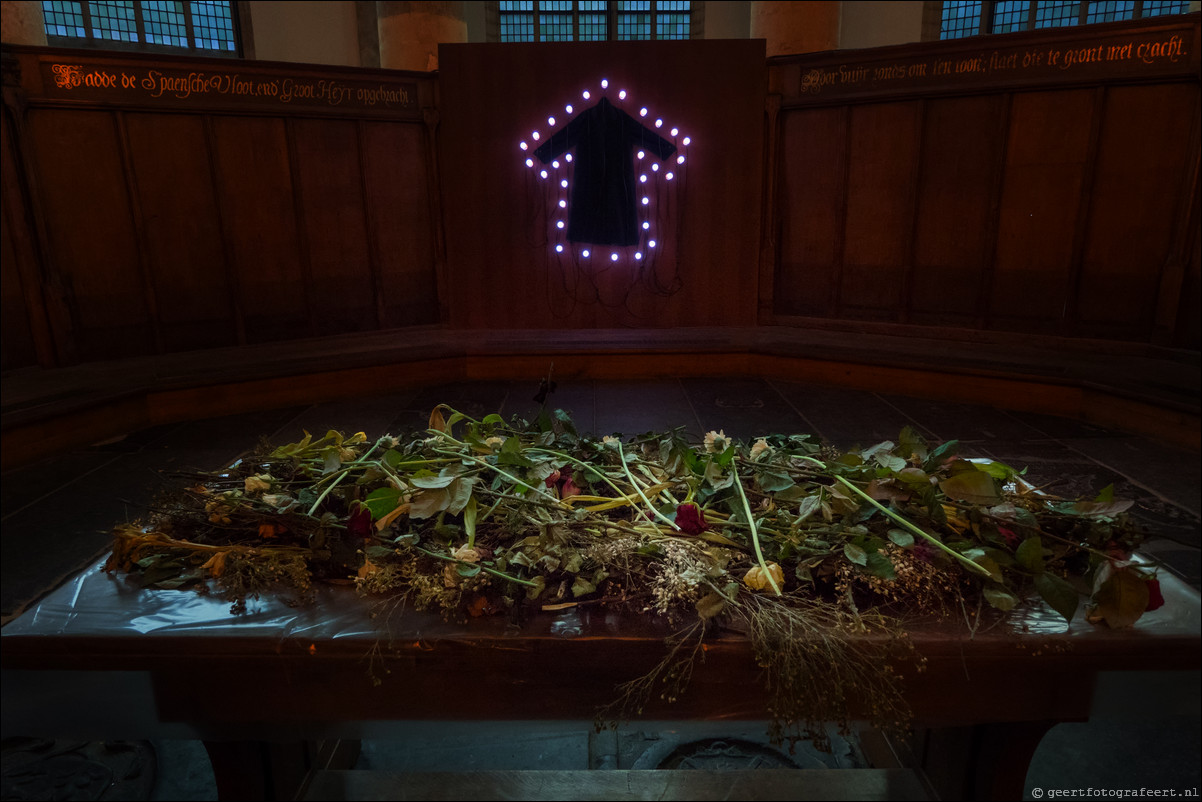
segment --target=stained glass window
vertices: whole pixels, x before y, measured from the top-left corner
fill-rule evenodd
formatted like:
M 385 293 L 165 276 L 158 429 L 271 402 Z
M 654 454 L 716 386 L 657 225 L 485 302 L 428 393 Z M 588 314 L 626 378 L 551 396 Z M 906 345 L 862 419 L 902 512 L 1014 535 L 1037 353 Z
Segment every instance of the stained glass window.
M 688 0 L 500 0 L 496 5 L 496 26 L 489 36 L 502 42 L 640 40 L 659 39 L 689 39 L 692 35 L 694 4 Z
M 66 0 L 42 0 L 43 17 L 48 44 L 84 47 L 155 50 L 164 52 L 179 51 L 217 55 L 236 55 L 239 51 L 237 27 L 230 0 L 205 0 L 197 2 L 185 2 L 181 0 L 90 0 L 86 3 Z
M 986 32 L 1000 34 L 1021 31 L 1117 21 L 1188 13 L 1189 0 L 1112 0 L 1077 2 L 1062 0 L 945 0 L 941 5 L 940 39 L 954 39 Z

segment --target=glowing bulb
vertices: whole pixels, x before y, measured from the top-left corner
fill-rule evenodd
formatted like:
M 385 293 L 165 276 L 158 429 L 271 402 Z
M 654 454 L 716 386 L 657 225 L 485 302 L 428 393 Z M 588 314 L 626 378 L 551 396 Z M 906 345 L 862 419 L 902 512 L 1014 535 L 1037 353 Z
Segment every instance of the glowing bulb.
M 559 199 L 558 206 L 561 208 L 566 208 L 567 205 L 566 200 L 561 199 L 560 201 Z
M 565 111 L 568 115 L 573 113 L 573 107 L 569 104 L 565 106 Z
M 611 260 L 616 262 L 617 260 L 618 262 L 619 257 L 618 253 L 614 252 L 612 253 L 611 254 Z
M 645 156 L 645 152 L 641 150 L 636 153 L 638 159 L 643 159 Z
M 686 147 L 687 146 L 689 145 L 691 141 L 691 137 L 686 137 L 683 139 L 683 143 Z
M 564 249 L 562 244 L 558 244 L 554 247 L 557 253 L 562 253 Z
M 568 187 L 568 182 L 566 179 L 562 179 L 564 180 L 561 180 L 561 187 L 566 188 Z
M 678 155 L 677 160 L 676 160 L 678 164 L 683 164 L 685 161 L 685 156 L 681 155 L 679 157 Z
M 656 241 L 651 239 L 648 243 L 648 248 L 652 248 L 656 247 Z
M 640 260 L 644 257 L 643 256 L 642 252 L 636 252 L 634 256 L 635 260 Z
M 552 165 L 553 168 L 558 169 L 560 166 L 560 162 L 557 160 L 553 160 Z
M 647 116 L 648 112 L 648 108 L 644 107 L 640 109 L 640 116 Z
M 662 127 L 663 123 L 662 119 L 656 119 L 655 123 L 654 123 L 656 128 L 658 128 Z
M 524 151 L 528 149 L 528 145 L 525 141 L 521 141 L 519 145 L 520 149 Z
M 644 205 L 648 205 L 649 203 L 649 197 L 644 196 L 642 199 L 642 204 Z
M 642 223 L 642 228 L 645 230 L 649 230 L 650 226 L 650 222 L 646 221 Z
M 659 164 L 657 163 L 653 163 L 651 167 L 652 171 L 655 172 L 659 170 Z
M 582 251 L 582 256 L 583 258 L 587 258 L 590 256 L 590 252 L 587 248 Z
M 546 170 L 541 170 L 540 173 L 540 177 L 544 179 L 548 178 L 548 174 Z
M 548 117 L 547 121 L 549 126 L 554 126 L 555 124 L 555 119 L 552 115 L 552 117 Z
M 601 87 L 603 88 L 607 88 L 608 86 L 608 80 L 606 79 L 602 79 L 601 82 Z
M 673 179 L 674 175 L 672 172 L 667 172 L 665 176 L 666 180 L 670 181 Z
M 531 136 L 535 141 L 539 140 L 540 136 L 538 131 L 533 131 Z
M 622 100 L 626 99 L 627 93 L 624 89 L 619 91 L 619 98 Z
M 533 160 L 529 158 L 525 160 L 525 165 L 529 168 L 533 167 L 534 163 Z
M 559 229 L 564 229 L 565 225 L 564 221 L 557 221 L 555 226 Z
M 588 100 L 590 97 L 590 92 L 587 90 L 583 90 L 582 95 L 583 99 Z
M 566 156 L 565 154 L 565 161 L 570 163 L 571 162 L 573 158 L 571 154 L 567 154 Z
M 646 174 L 644 174 L 640 176 L 640 182 L 644 183 L 648 180 L 646 179 L 648 178 Z
M 674 137 L 678 135 L 679 131 L 679 129 L 675 127 L 671 129 L 670 134 Z

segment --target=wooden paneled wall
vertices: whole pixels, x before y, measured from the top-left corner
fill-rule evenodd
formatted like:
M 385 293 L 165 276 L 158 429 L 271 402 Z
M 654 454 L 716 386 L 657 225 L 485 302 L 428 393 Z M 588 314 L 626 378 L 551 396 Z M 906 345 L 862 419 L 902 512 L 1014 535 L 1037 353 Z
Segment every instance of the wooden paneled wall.
M 5 48 L 3 138 L 3 367 L 44 366 L 435 323 L 443 319 L 437 285 L 441 257 L 434 138 L 434 79 L 431 75 L 237 62 L 49 49 Z
M 823 320 L 901 324 L 1123 340 L 1199 349 L 1199 30 L 1197 14 L 1182 18 L 779 59 L 770 62 L 770 146 L 768 172 L 773 187 L 761 285 L 761 323 L 803 324 Z

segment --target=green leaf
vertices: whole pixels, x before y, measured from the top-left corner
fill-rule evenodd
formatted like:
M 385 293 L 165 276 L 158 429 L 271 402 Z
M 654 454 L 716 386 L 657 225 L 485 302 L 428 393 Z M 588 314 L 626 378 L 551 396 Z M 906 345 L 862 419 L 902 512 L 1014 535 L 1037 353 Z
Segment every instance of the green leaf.
M 1035 587 L 1045 601 L 1058 613 L 1065 619 L 1066 623 L 1071 622 L 1076 612 L 1079 602 L 1079 595 L 1076 589 L 1062 578 L 1052 573 L 1046 572 L 1037 575 L 1034 581 Z
M 844 554 L 849 561 L 860 566 L 866 566 L 868 557 L 865 551 L 861 548 L 851 543 L 847 543 L 844 547 Z
M 821 499 L 819 494 L 814 494 L 804 498 L 800 503 L 797 515 L 797 522 L 803 522 L 815 512 L 819 510 L 821 503 Z
M 995 479 L 1007 481 L 1011 480 L 1017 473 L 1014 469 L 1003 463 L 998 461 L 988 461 L 986 462 L 974 462 L 978 470 L 985 472 Z
M 983 589 L 983 595 L 987 602 L 993 607 L 1004 612 L 1012 610 L 1017 604 L 1019 600 L 1016 596 L 1005 588 L 994 585 L 986 585 Z
M 1099 493 L 1094 500 L 1096 502 L 1110 502 L 1114 501 L 1114 486 L 1112 482 L 1104 488 Z
M 416 474 L 410 478 L 410 482 L 413 486 L 424 489 L 436 489 L 445 488 L 451 485 L 458 477 L 454 474 L 443 473 L 437 476 L 421 476 Z
M 712 591 L 707 594 L 696 601 L 695 607 L 700 617 L 704 620 L 710 619 L 720 614 L 723 610 L 726 604 L 725 598 L 721 595 Z
M 1000 499 L 996 484 L 990 475 L 981 471 L 972 470 L 958 473 L 940 482 L 939 486 L 947 497 L 956 500 L 976 504 L 989 505 L 996 504 Z
M 482 569 L 480 565 L 461 563 L 457 565 L 457 572 L 459 576 L 467 578 L 475 576 L 480 573 Z
M 364 550 L 365 556 L 369 559 L 379 560 L 391 557 L 395 554 L 394 549 L 385 546 L 375 545 L 371 545 Z
M 1094 615 L 1100 617 L 1112 628 L 1124 628 L 1132 626 L 1146 610 L 1149 598 L 1148 582 L 1125 569 L 1108 570 L 1108 575 L 1094 591 L 1093 600 L 1096 605 Z
M 1019 566 L 1034 574 L 1042 574 L 1044 570 L 1043 545 L 1040 537 L 1030 537 L 1023 541 L 1016 550 L 1015 559 Z
M 579 597 L 596 591 L 596 585 L 581 576 L 577 576 L 572 585 L 571 590 L 573 597 Z
M 893 543 L 902 548 L 909 548 L 913 546 L 914 542 L 914 536 L 908 531 L 896 528 L 890 528 L 887 533 L 889 538 Z
M 323 474 L 327 474 L 338 470 L 341 466 L 340 449 L 336 447 L 326 449 L 323 453 Z
M 892 580 L 896 578 L 896 575 L 893 563 L 886 555 L 876 551 L 867 554 L 865 567 L 868 573 L 883 579 Z
M 415 494 L 412 498 L 409 514 L 410 519 L 422 519 L 431 517 L 442 511 L 447 509 L 450 502 L 450 496 L 446 488 L 427 489 Z
M 363 502 L 368 508 L 374 521 L 393 511 L 399 504 L 401 499 L 401 492 L 393 487 L 384 487 L 371 492 Z
M 1052 505 L 1053 509 L 1063 514 L 1085 517 L 1114 517 L 1128 510 L 1134 504 L 1132 499 L 1120 499 L 1106 502 L 1090 501 L 1066 502 Z
M 901 430 L 898 440 L 898 450 L 903 457 L 909 458 L 910 455 L 916 455 L 919 460 L 924 460 L 928 455 L 928 448 L 925 439 L 920 435 L 911 427 L 907 425 Z
M 463 511 L 471 499 L 473 484 L 477 481 L 476 477 L 459 477 L 448 489 L 448 499 L 447 510 L 451 515 L 456 515 Z
M 531 580 L 534 584 L 527 587 L 527 599 L 532 600 L 536 600 L 545 589 L 546 580 L 544 576 L 540 575 L 535 577 Z
M 496 413 L 490 413 L 481 420 L 481 424 L 484 426 L 500 425 L 504 425 L 505 422 L 502 416 Z
M 900 471 L 906 468 L 907 464 L 905 459 L 890 453 L 878 453 L 874 455 L 875 461 L 880 465 L 893 471 Z
M 476 532 L 476 523 L 478 511 L 478 506 L 476 498 L 472 495 L 463 509 L 464 529 L 470 543 L 474 543 Z
M 794 480 L 786 474 L 768 471 L 764 471 L 757 474 L 757 480 L 762 490 L 766 493 L 775 493 L 786 489 L 795 485 Z
M 938 446 L 932 450 L 924 463 L 924 467 L 928 472 L 939 466 L 944 460 L 957 454 L 959 444 L 957 440 L 950 440 Z

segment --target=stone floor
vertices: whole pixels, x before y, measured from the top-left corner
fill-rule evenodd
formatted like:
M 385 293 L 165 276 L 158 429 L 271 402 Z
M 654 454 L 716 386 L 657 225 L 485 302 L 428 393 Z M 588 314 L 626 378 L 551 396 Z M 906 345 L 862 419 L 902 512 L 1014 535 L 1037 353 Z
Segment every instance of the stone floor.
M 1195 588 L 1200 582 L 1200 466 L 1196 452 L 1067 419 L 956 403 L 770 380 L 691 379 L 650 382 L 601 381 L 560 384 L 549 403 L 570 411 L 582 432 L 630 434 L 682 425 L 696 437 L 713 428 L 741 439 L 772 432 L 809 432 L 838 447 L 865 446 L 896 437 L 902 426 L 912 425 L 932 440 L 959 439 L 964 453 L 991 457 L 1028 470 L 1027 479 L 1060 496 L 1087 495 L 1113 483 L 1116 495 L 1135 499 L 1134 513 L 1153 534 L 1146 551 Z M 279 444 L 330 428 L 380 434 L 424 425 L 431 407 L 443 402 L 476 417 L 492 412 L 529 414 L 538 410 L 528 383 L 489 382 L 420 388 L 388 396 L 365 395 L 361 400 L 320 404 L 176 424 L 141 431 L 111 442 L 81 444 L 74 450 L 4 474 L 0 494 L 2 582 L 0 612 L 6 622 L 46 591 L 105 552 L 113 524 L 138 518 L 171 471 L 215 468 L 230 462 L 264 436 Z M 1127 715 L 1055 727 L 1039 749 L 1027 781 L 1029 799 L 1033 788 L 1198 787 L 1199 718 L 1196 698 L 1179 718 L 1151 722 Z M 495 723 L 446 737 L 436 749 L 414 752 L 413 742 L 430 743 L 429 733 L 365 742 L 361 765 L 399 769 L 417 753 L 427 757 L 426 769 L 461 766 L 468 756 L 492 767 L 581 768 L 591 766 L 588 727 L 583 723 L 573 737 L 527 733 L 519 739 Z M 210 799 L 216 796 L 204 753 L 197 742 L 157 741 L 155 799 Z M 611 749 L 617 767 L 631 768 L 668 734 L 625 732 L 627 754 Z

